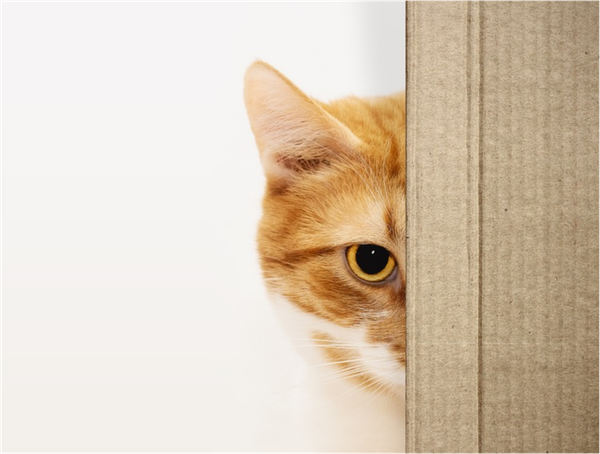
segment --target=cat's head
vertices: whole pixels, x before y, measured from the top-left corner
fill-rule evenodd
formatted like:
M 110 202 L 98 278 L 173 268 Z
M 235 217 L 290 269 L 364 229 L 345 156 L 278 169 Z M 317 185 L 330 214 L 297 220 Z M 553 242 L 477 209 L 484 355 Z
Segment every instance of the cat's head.
M 267 181 L 257 245 L 267 289 L 278 305 L 287 307 L 298 335 L 316 344 L 326 360 L 337 365 L 343 374 L 372 388 L 383 386 L 399 392 L 404 384 L 405 340 L 405 104 L 404 94 L 368 99 L 351 97 L 325 104 L 308 97 L 278 71 L 263 62 L 255 62 L 247 71 L 245 79 L 245 102 Z

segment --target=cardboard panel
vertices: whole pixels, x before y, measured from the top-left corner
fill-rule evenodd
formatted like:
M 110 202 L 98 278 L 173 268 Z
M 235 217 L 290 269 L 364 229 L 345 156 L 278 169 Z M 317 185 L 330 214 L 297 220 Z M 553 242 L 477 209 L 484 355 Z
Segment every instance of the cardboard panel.
M 598 452 L 598 2 L 543 2 L 419 3 L 408 3 L 408 208 L 409 212 L 407 450 L 430 452 Z
M 471 121 L 473 92 L 477 90 L 477 75 L 468 73 L 472 65 L 469 56 L 471 38 L 468 26 L 472 4 L 451 2 L 408 3 L 407 15 L 407 302 L 407 451 L 422 450 L 432 452 L 472 452 L 477 449 L 478 437 L 478 267 L 478 160 L 477 141 L 471 137 L 474 125 Z
M 482 105 L 481 138 L 481 290 L 481 443 L 480 449 L 485 452 L 598 452 L 598 3 L 586 2 L 490 2 L 481 4 Z

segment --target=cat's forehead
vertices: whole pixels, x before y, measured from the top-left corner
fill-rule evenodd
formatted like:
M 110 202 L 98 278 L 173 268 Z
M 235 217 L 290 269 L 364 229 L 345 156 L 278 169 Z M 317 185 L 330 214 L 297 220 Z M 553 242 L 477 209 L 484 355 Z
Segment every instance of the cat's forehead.
M 304 206 L 303 224 L 307 226 L 305 241 L 309 244 L 314 241 L 314 235 L 318 235 L 322 241 L 334 246 L 361 243 L 375 243 L 398 253 L 402 251 L 403 245 L 405 218 L 405 207 L 403 181 L 384 169 L 377 169 L 376 165 L 371 166 L 366 162 L 366 168 L 360 169 L 358 165 L 346 167 L 334 175 L 330 175 L 326 185 L 321 183 L 320 187 L 308 188 L 304 195 L 298 198 Z
M 403 231 L 400 210 L 396 207 L 383 201 L 370 199 L 360 203 L 353 203 L 354 209 L 348 211 L 347 215 L 341 216 L 337 223 L 337 227 L 331 226 L 335 243 L 361 244 L 371 243 L 380 245 L 390 250 L 397 251 L 401 248 Z
M 390 140 L 402 142 L 402 149 L 404 149 L 405 127 L 406 117 L 405 119 L 404 93 L 399 93 L 395 95 L 369 98 L 347 97 L 322 105 L 322 107 L 346 126 L 359 138 L 367 144 L 377 144 L 377 151 L 381 155 L 388 154 L 389 150 L 385 150 L 381 145 L 386 145 Z

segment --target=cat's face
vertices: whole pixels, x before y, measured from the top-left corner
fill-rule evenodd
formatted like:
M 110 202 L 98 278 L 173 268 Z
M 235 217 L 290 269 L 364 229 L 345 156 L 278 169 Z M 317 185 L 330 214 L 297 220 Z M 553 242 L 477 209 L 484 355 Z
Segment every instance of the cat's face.
M 247 70 L 245 82 L 245 101 L 267 180 L 258 239 L 258 246 L 266 285 L 275 302 L 286 312 L 299 337 L 318 345 L 324 360 L 335 364 L 343 374 L 371 388 L 385 387 L 400 393 L 404 382 L 405 345 L 405 103 L 403 94 L 371 99 L 347 98 L 327 104 L 315 101 L 305 95 L 280 73 L 265 63 L 257 62 Z

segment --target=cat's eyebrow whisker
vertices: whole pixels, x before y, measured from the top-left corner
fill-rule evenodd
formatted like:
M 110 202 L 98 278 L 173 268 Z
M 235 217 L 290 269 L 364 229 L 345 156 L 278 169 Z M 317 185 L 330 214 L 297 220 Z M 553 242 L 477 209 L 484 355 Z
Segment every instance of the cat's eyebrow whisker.
M 359 173 L 357 169 L 354 168 L 354 166 L 349 166 L 349 167 L 363 182 L 365 186 L 371 193 L 371 194 L 375 200 L 381 200 L 381 194 L 378 198 L 378 196 L 374 191 L 374 189 L 375 185 L 371 185 L 365 180 L 364 176 Z M 369 166 L 365 165 L 365 168 L 369 168 Z M 374 180 L 375 180 L 372 176 L 370 177 Z

